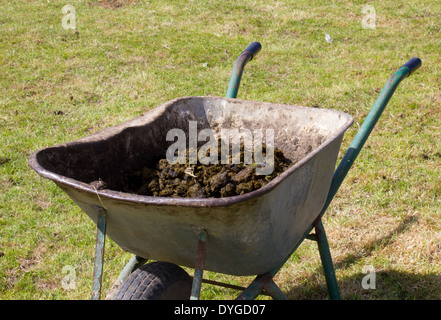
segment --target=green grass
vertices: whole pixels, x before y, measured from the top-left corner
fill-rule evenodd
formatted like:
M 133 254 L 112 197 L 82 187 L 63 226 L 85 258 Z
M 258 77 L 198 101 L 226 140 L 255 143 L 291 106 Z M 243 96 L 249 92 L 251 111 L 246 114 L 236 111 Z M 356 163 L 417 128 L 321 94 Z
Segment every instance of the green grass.
M 132 118 L 172 98 L 196 95 L 224 96 L 234 60 L 249 43 L 260 40 L 264 49 L 246 67 L 238 97 L 244 99 L 338 109 L 352 114 L 355 122 L 344 138 L 342 152 L 346 149 L 389 76 L 412 56 L 420 56 L 424 66 L 400 85 L 324 218 L 341 293 L 343 299 L 439 299 L 441 295 L 441 224 L 439 218 L 441 199 L 441 95 L 439 90 L 441 83 L 440 54 L 441 4 L 431 1 L 373 1 L 377 16 L 375 29 L 363 29 L 361 22 L 363 1 L 158 1 L 74 1 L 77 32 L 62 29 L 63 8 L 69 1 L 37 1 L 0 1 L 0 253 L 0 299 L 89 299 L 92 280 L 95 228 L 92 221 L 53 183 L 40 177 L 27 166 L 27 159 L 32 151 L 81 137 Z M 276 283 L 293 299 L 327 299 L 323 274 L 315 244 L 306 241 L 275 278 Z M 106 246 L 103 292 L 107 292 L 130 257 L 108 238 Z M 202 299 L 231 299 L 238 294 L 233 290 L 203 285 Z M 371 264 L 377 272 L 375 290 L 362 289 L 363 268 Z M 238 278 L 206 272 L 208 278 L 246 286 L 253 278 Z M 64 266 L 72 266 L 75 271 L 75 289 L 63 290 L 62 281 L 68 274 L 61 272 Z M 331 34 L 334 42 L 326 43 L 324 32 Z

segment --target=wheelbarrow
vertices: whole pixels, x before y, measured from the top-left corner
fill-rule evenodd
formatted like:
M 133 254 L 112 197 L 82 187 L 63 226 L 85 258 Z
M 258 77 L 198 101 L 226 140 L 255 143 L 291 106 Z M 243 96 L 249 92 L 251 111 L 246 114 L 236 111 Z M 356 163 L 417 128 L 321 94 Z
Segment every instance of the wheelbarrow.
M 225 97 L 184 97 L 175 99 L 151 110 L 136 118 L 77 140 L 39 150 L 30 155 L 29 164 L 38 174 L 56 183 L 97 225 L 96 248 L 92 289 L 92 299 L 100 299 L 106 234 L 124 250 L 134 255 L 122 271 L 108 297 L 115 299 L 199 299 L 202 282 L 238 289 L 242 291 L 236 299 L 253 299 L 262 293 L 276 299 L 288 298 L 272 279 L 303 241 L 308 239 L 317 241 L 330 299 L 339 299 L 340 295 L 325 231 L 321 219 L 392 95 L 400 82 L 421 66 L 421 59 L 413 58 L 397 70 L 389 79 L 337 168 L 336 163 L 344 132 L 354 123 L 350 114 L 334 110 L 242 100 L 236 98 L 244 67 L 261 49 L 260 43 L 254 41 L 235 61 Z M 154 166 L 157 154 L 164 155 L 169 145 L 166 135 L 169 130 L 178 128 L 188 134 L 190 120 L 197 124 L 197 130 L 211 129 L 217 132 L 223 128 L 252 130 L 266 128 L 274 129 L 274 145 L 295 163 L 284 172 L 261 188 L 248 193 L 222 198 L 183 198 L 146 196 L 120 191 L 131 171 L 148 166 Z M 248 287 L 239 287 L 202 278 L 204 270 L 237 276 L 256 276 Z M 194 268 L 194 276 L 190 276 L 181 266 Z

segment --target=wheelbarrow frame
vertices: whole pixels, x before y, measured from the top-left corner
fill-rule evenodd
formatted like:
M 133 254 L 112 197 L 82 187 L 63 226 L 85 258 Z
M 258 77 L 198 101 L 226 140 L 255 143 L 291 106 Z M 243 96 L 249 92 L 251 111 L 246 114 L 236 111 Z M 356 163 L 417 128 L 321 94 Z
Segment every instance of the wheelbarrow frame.
M 305 239 L 317 241 L 320 257 L 323 267 L 326 283 L 330 299 L 340 299 L 340 294 L 327 238 L 321 219 L 339 188 L 381 115 L 399 83 L 421 66 L 421 60 L 417 58 L 412 58 L 391 75 L 356 135 L 334 173 L 326 201 L 320 213 L 283 261 L 275 268 L 257 276 L 246 288 L 204 279 L 203 274 L 206 250 L 205 245 L 209 236 L 205 230 L 201 228 L 197 229 L 198 244 L 192 288 L 190 299 L 195 300 L 199 299 L 202 282 L 243 290 L 236 299 L 241 300 L 255 299 L 260 294 L 268 295 L 275 299 L 287 299 L 287 297 L 275 283 L 273 279 L 276 274 Z M 99 300 L 101 296 L 104 251 L 106 235 L 106 210 L 102 207 L 96 207 L 98 218 L 97 223 L 96 246 L 91 300 Z M 229 83 L 226 98 L 236 98 L 245 65 L 255 57 L 261 49 L 261 43 L 253 42 L 247 47 L 235 61 Z M 131 273 L 144 264 L 148 260 L 137 256 L 133 256 L 120 274 L 114 285 L 119 286 Z

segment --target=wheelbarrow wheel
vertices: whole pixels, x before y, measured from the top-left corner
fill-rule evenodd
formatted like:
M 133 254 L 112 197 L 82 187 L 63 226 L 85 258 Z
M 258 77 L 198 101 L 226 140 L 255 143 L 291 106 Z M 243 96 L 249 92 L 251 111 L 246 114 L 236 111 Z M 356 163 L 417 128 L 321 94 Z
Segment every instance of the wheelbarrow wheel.
M 180 267 L 172 263 L 166 262 L 153 262 L 139 268 L 129 275 L 115 294 L 112 300 L 187 300 L 190 298 L 192 285 L 192 278 Z

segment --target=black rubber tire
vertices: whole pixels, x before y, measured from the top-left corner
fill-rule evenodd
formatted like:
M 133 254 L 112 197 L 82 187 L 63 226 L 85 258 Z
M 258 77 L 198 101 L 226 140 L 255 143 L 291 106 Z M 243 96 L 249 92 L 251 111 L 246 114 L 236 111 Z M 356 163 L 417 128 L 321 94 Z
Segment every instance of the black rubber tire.
M 112 300 L 186 300 L 190 299 L 192 284 L 192 279 L 184 269 L 172 263 L 159 261 L 147 264 L 139 268 L 129 275 L 118 290 L 113 296 Z

